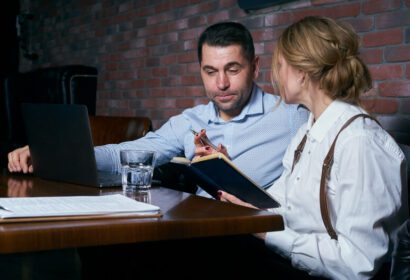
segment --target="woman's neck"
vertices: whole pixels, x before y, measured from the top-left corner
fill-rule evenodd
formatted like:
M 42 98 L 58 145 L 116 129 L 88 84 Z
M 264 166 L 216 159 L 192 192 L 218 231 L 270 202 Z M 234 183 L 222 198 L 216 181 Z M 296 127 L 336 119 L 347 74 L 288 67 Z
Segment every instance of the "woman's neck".
M 327 95 L 324 91 L 319 89 L 316 89 L 311 91 L 311 92 L 307 94 L 307 99 L 304 105 L 308 108 L 313 115 L 314 116 L 314 120 L 317 120 L 320 116 L 325 110 L 332 102 L 332 98 Z

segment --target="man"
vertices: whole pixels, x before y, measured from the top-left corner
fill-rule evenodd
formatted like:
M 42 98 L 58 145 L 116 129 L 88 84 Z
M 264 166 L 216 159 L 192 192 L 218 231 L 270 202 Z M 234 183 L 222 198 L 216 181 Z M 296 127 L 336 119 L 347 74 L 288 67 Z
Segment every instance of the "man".
M 210 100 L 208 104 L 187 109 L 179 115 L 173 117 L 157 130 L 149 133 L 144 137 L 133 141 L 96 147 L 95 152 L 98 169 L 113 172 L 120 172 L 120 164 L 119 153 L 120 149 L 149 149 L 157 152 L 157 158 L 156 165 L 161 165 L 171 160 L 173 156 L 183 155 L 187 158 L 192 159 L 196 153 L 205 153 L 211 148 L 206 146 L 196 149 L 191 129 L 198 131 L 205 129 L 208 137 L 213 143 L 220 143 L 218 150 L 226 148 L 232 161 L 246 174 L 261 186 L 270 186 L 275 179 L 279 177 L 282 171 L 282 158 L 288 144 L 300 125 L 307 121 L 307 114 L 305 110 L 294 105 L 288 105 L 279 102 L 279 97 L 264 93 L 254 82 L 258 76 L 259 68 L 259 57 L 255 56 L 253 41 L 250 33 L 242 24 L 231 22 L 222 22 L 210 26 L 201 34 L 198 44 L 198 57 L 201 69 L 201 75 L 206 93 Z M 30 152 L 27 146 L 9 153 L 9 162 L 8 167 L 11 172 L 34 172 L 30 162 Z

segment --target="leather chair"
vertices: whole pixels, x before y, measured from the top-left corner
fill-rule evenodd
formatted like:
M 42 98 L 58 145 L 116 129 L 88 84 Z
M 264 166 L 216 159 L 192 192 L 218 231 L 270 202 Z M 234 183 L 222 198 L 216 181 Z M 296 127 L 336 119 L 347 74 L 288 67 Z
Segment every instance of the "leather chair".
M 93 139 L 93 143 L 95 146 L 118 143 L 126 141 L 130 141 L 144 136 L 148 132 L 152 130 L 152 123 L 150 119 L 146 117 L 132 117 L 110 116 L 89 116 L 91 131 Z
M 410 279 L 410 219 L 407 219 L 402 225 L 398 233 L 394 251 L 392 258 L 390 274 L 390 279 Z M 407 175 L 408 173 L 408 191 L 409 193 L 410 187 L 410 118 L 402 116 L 388 116 L 384 117 L 380 117 L 379 120 L 384 129 L 386 129 L 393 137 L 397 142 L 403 151 L 406 157 L 408 165 Z M 409 196 L 408 202 L 410 208 L 410 194 L 408 193 Z
M 75 104 L 85 104 L 90 115 L 95 115 L 96 105 L 97 69 L 94 67 L 79 65 L 66 65 L 68 66 L 52 67 L 39 69 L 24 73 L 20 73 L 7 77 L 4 81 L 0 112 L 2 121 L 0 124 L 0 165 L 5 166 L 7 162 L 7 153 L 12 150 L 27 144 L 23 120 L 21 114 L 21 103 L 52 103 Z

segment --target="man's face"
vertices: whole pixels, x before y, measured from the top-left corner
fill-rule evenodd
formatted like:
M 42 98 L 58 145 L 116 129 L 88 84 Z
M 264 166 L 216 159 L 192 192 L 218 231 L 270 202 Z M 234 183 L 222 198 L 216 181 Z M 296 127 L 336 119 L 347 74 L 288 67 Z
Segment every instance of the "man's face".
M 233 45 L 225 47 L 215 46 L 211 46 L 204 44 L 202 48 L 201 75 L 207 95 L 216 105 L 219 110 L 220 117 L 225 120 L 229 120 L 238 115 L 248 100 L 252 90 L 253 80 L 257 78 L 259 69 L 259 60 L 257 56 L 252 63 L 246 59 L 243 53 L 241 46 L 237 45 Z

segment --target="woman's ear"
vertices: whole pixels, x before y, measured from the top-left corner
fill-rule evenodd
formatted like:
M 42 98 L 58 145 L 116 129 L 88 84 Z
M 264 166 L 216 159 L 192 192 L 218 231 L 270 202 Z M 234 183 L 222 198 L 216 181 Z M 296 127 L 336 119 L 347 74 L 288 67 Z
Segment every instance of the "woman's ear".
M 306 73 L 301 70 L 298 70 L 299 77 L 297 81 L 300 85 L 303 85 L 305 83 L 306 77 Z

